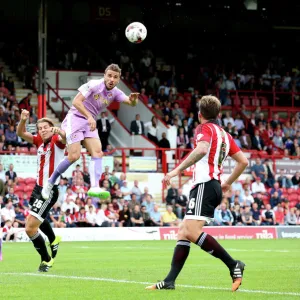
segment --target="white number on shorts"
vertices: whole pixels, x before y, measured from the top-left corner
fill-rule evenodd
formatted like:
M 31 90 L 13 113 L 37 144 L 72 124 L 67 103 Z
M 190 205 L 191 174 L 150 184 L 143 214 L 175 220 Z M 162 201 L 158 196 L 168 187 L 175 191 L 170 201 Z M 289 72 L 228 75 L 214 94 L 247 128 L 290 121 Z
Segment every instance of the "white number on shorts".
M 189 209 L 193 209 L 195 206 L 195 201 L 196 199 L 195 198 L 191 198 L 189 201 L 189 206 L 188 207 Z
M 36 199 L 33 205 L 33 206 L 37 208 L 41 208 L 43 204 L 43 201 L 38 199 Z

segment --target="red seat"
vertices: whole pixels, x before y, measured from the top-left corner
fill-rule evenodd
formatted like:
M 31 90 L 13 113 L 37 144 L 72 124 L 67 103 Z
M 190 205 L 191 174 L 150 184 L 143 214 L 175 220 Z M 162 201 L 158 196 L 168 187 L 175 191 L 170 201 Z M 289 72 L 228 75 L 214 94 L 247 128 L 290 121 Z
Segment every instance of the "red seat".
M 290 201 L 289 204 L 289 208 L 295 207 L 297 205 L 297 201 Z
M 247 106 L 250 106 L 250 100 L 248 96 L 244 96 L 242 99 L 242 103 Z
M 23 191 L 14 191 L 14 194 L 18 196 L 18 198 L 22 200 L 23 198 Z
M 20 185 L 16 185 L 14 188 L 14 192 L 20 191 L 23 192 L 26 185 L 24 184 L 18 184 Z
M 297 193 L 291 193 L 293 194 L 289 194 L 288 199 L 290 201 L 296 201 L 297 202 L 298 201 L 298 197 L 299 197 Z
M 233 104 L 236 105 L 241 105 L 241 101 L 239 97 L 233 97 L 232 100 L 233 100 Z
M 252 98 L 252 106 L 260 106 L 260 100 L 256 98 Z
M 36 179 L 34 178 L 28 177 L 30 178 L 26 178 L 25 181 L 26 185 L 35 184 L 36 183 Z
M 291 188 L 288 188 L 287 191 L 288 194 L 291 194 L 295 192 L 295 190 Z
M 34 186 L 32 185 L 28 185 L 24 187 L 24 192 L 29 193 L 31 193 L 33 190 Z
M 37 149 L 35 147 L 31 147 L 29 152 L 35 154 L 37 153 Z
M 18 177 L 18 184 L 25 184 L 25 179 L 21 177 Z

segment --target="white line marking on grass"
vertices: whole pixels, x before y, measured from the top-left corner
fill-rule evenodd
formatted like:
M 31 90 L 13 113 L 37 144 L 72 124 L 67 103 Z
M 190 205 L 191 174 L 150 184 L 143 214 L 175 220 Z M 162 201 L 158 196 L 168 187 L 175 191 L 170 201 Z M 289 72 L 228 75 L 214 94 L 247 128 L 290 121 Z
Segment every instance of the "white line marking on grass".
M 268 252 L 281 253 L 285 253 L 294 252 L 289 250 L 267 249 L 260 249 L 262 250 L 256 249 L 241 249 L 231 248 L 227 248 L 226 250 L 234 252 Z M 98 249 L 96 248 L 103 249 L 108 249 L 106 248 L 113 249 L 136 249 L 134 250 L 140 249 L 139 247 L 125 246 L 120 247 L 118 246 L 111 247 L 101 246 L 89 247 L 91 246 L 76 246 L 72 248 L 81 249 Z M 162 250 L 172 250 L 175 248 L 173 247 L 150 247 L 144 246 L 141 248 L 145 249 Z M 293 251 L 296 252 L 300 252 L 298 251 Z
M 51 274 L 26 273 L 19 273 L 3 272 L 2 274 L 6 275 L 19 276 L 21 275 L 26 276 L 45 277 L 49 278 L 72 279 L 77 280 L 96 281 L 122 283 L 134 284 L 149 285 L 154 284 L 149 282 L 131 281 L 133 280 L 107 278 L 89 277 L 71 276 Z M 300 296 L 300 293 L 296 292 L 285 292 L 273 291 L 255 290 L 239 289 L 238 292 L 247 293 L 253 293 L 264 294 L 277 295 Z M 231 292 L 231 289 L 227 288 L 217 287 L 203 286 L 185 285 L 181 284 L 177 284 L 176 287 L 191 288 L 197 289 L 218 290 Z

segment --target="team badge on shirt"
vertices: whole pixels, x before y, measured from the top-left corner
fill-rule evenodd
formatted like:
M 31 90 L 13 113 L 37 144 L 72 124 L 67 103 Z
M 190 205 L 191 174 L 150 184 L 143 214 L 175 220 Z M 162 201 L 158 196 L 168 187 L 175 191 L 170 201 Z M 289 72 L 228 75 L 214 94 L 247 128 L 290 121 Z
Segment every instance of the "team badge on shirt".
M 95 94 L 94 96 L 93 94 L 94 100 L 98 100 L 100 96 L 100 94 Z
M 113 95 L 111 92 L 107 94 L 107 98 L 110 99 L 112 99 Z

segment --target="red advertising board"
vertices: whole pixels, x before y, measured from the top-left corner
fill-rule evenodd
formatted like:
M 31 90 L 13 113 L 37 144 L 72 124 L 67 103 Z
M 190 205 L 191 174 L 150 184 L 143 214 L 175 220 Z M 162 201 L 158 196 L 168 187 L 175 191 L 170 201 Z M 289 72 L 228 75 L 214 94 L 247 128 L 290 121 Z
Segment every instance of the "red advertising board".
M 216 239 L 220 240 L 231 239 L 237 240 L 246 239 L 273 239 L 277 238 L 277 232 L 275 227 L 264 226 L 258 227 L 245 227 L 238 226 L 234 227 L 204 227 L 204 231 L 212 236 Z M 175 227 L 164 227 L 160 229 L 160 240 L 177 240 L 177 236 L 179 228 Z

